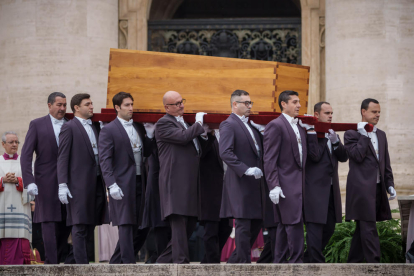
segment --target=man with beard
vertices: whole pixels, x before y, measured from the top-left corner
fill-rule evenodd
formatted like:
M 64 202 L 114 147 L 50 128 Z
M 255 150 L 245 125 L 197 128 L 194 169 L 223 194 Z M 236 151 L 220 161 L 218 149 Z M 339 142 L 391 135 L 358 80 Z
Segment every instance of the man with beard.
M 348 263 L 357 263 L 365 261 L 368 263 L 379 263 L 381 255 L 379 238 L 376 226 L 376 221 L 391 220 L 391 215 L 390 206 L 387 197 L 387 191 L 390 195 L 389 201 L 395 198 L 396 194 L 388 149 L 388 144 L 385 132 L 376 127 L 380 117 L 381 108 L 379 102 L 374 99 L 369 98 L 362 101 L 361 108 L 362 122 L 358 123 L 358 130 L 347 130 L 344 137 L 345 147 L 349 157 L 349 171 L 347 179 L 346 194 L 346 220 L 356 220 L 356 229 L 354 233 L 348 258 Z M 374 125 L 373 131 L 369 133 L 365 130 L 365 124 L 370 124 Z
M 335 230 L 335 223 L 342 223 L 342 208 L 338 172 L 338 161 L 345 163 L 348 159 L 346 151 L 337 134 L 331 128 L 324 138 L 319 138 L 315 135 L 308 136 L 308 156 L 306 166 L 304 209 L 305 214 L 307 235 L 306 234 L 307 248 L 305 255 L 305 262 L 314 263 L 325 263 L 325 258 L 322 252 L 328 243 Z M 320 102 L 314 105 L 314 116 L 321 122 L 331 123 L 333 111 L 331 105 L 326 102 Z
M 76 264 L 89 264 L 89 260 L 87 254 L 87 240 L 93 235 L 95 226 L 104 223 L 109 223 L 106 210 L 106 196 L 105 189 L 101 176 L 98 159 L 98 145 L 99 127 L 93 125 L 90 119 L 93 115 L 93 105 L 89 94 L 75 94 L 71 100 L 71 107 L 74 113 L 74 119 L 65 124 L 62 128 L 60 133 L 59 140 L 58 161 L 57 168 L 59 188 L 59 198 L 62 204 L 67 204 L 67 225 L 72 226 L 72 233 L 73 251 Z

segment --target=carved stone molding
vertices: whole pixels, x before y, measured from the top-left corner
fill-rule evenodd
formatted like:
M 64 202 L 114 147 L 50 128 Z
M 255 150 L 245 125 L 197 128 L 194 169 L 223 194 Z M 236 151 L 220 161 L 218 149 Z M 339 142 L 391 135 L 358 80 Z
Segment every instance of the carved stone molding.
M 319 34 L 320 47 L 323 48 L 325 47 L 325 18 L 324 16 L 319 18 L 320 29 Z
M 119 24 L 118 43 L 118 47 L 121 49 L 127 49 L 128 47 L 128 20 L 122 19 L 120 21 L 119 19 Z

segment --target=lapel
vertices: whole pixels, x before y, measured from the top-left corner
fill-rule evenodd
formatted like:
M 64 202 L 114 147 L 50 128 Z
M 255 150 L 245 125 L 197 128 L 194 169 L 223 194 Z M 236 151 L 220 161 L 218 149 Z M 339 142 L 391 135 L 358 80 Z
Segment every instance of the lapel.
M 115 124 L 118 128 L 118 130 L 122 137 L 122 144 L 124 144 L 126 148 L 126 152 L 127 151 L 130 158 L 135 161 L 133 154 L 133 153 L 130 140 L 127 133 L 125 129 L 117 117 L 116 117 L 114 121 Z
M 371 140 L 370 138 L 369 147 L 371 150 L 377 162 L 379 162 L 378 158 L 377 157 L 376 152 L 372 144 Z M 378 147 L 378 149 L 380 144 L 378 134 L 377 132 L 377 135 L 378 145 L 379 143 Z
M 80 131 L 89 153 L 93 159 L 94 160 L 95 160 L 95 156 L 93 150 L 89 137 L 84 127 L 80 121 L 76 118 L 74 117 L 72 120 L 79 129 Z M 95 137 L 97 141 L 97 137 L 95 133 Z
M 256 155 L 259 156 L 259 155 L 256 148 L 252 137 L 250 133 L 245 125 L 237 115 L 233 113 L 232 112 L 230 116 L 239 124 L 239 126 L 244 132 L 248 140 L 251 147 Z M 257 139 L 256 137 L 255 139 Z
M 46 127 L 46 129 L 47 135 L 50 141 L 50 145 L 54 145 L 52 147 L 52 149 L 57 155 L 58 149 L 58 147 L 54 130 L 51 119 L 49 114 L 44 117 L 44 123 Z
M 167 118 L 168 118 L 177 126 L 183 129 L 183 130 L 187 130 L 186 129 L 180 122 L 179 123 L 175 117 L 169 114 L 166 114 Z M 199 156 L 201 156 L 201 146 L 197 138 L 194 138 L 192 141 L 193 146 L 197 153 L 196 145 L 195 147 L 194 140 L 196 142 L 199 149 Z M 185 125 L 186 123 L 187 128 L 190 127 L 184 120 Z
M 284 115 L 279 116 L 284 123 L 288 133 L 289 133 L 291 144 L 292 149 L 294 157 L 299 167 L 301 167 L 300 159 L 299 148 L 297 144 L 297 139 L 296 134 L 295 134 L 291 125 L 287 120 Z M 302 140 L 302 135 L 301 138 Z
M 145 135 L 142 131 L 142 129 L 138 127 L 138 123 L 134 122 L 133 125 L 133 126 L 137 133 L 139 137 L 141 144 L 141 154 L 143 158 L 144 155 L 144 141 Z
M 378 128 L 376 133 L 378 140 L 379 158 L 379 163 L 381 163 L 383 159 L 384 161 L 385 147 L 385 137 L 382 132 L 378 131 Z
M 307 148 L 306 137 L 307 134 L 304 128 L 302 128 L 297 122 L 297 126 L 300 134 L 301 139 L 302 151 L 302 166 L 300 167 L 304 168 L 306 163 Z M 300 160 L 300 155 L 299 157 L 299 162 Z M 299 150 L 298 151 L 299 153 Z
M 323 138 L 323 139 L 325 142 L 325 150 L 326 150 L 331 162 L 333 167 L 335 168 L 334 157 L 333 159 L 334 154 L 334 150 L 331 142 L 331 151 L 333 152 L 330 152 L 328 144 L 329 143 L 329 139 L 327 138 Z
M 221 158 L 220 159 L 219 145 L 217 139 L 214 137 L 212 138 L 211 139 L 214 139 L 213 146 L 212 144 L 217 160 L 217 161 L 220 165 L 221 168 L 223 168 L 223 162 Z M 210 136 L 209 138 L 210 139 Z

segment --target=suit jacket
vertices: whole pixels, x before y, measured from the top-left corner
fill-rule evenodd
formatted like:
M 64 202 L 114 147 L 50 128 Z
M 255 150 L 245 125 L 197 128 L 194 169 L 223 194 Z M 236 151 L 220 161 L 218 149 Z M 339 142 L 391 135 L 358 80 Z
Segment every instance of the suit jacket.
M 65 220 L 62 216 L 61 211 L 62 205 L 58 197 L 57 163 L 58 147 L 51 120 L 49 114 L 45 116 L 31 121 L 29 127 L 22 150 L 20 159 L 23 181 L 26 189 L 28 184 L 34 183 L 37 185 L 39 194 L 36 197 L 36 206 L 33 221 L 35 223 L 59 221 Z M 32 171 L 33 152 L 37 153 L 34 165 L 34 175 Z
M 161 217 L 161 205 L 160 201 L 159 180 L 160 165 L 159 160 L 158 153 L 158 149 L 155 145 L 152 149 L 152 154 L 147 158 L 148 176 L 145 197 L 145 205 L 142 224 L 141 227 L 143 228 L 164 227 L 168 227 L 169 225 L 168 221 L 163 221 Z
M 274 205 L 275 221 L 284 224 L 296 224 L 300 222 L 302 218 L 302 211 L 304 192 L 305 174 L 304 167 L 306 163 L 307 154 L 306 135 L 305 130 L 298 125 L 299 132 L 301 137 L 302 149 L 302 162 L 301 164 L 297 138 L 290 124 L 283 115 L 270 122 L 266 127 L 264 134 L 264 168 L 268 187 L 270 191 L 277 186 L 280 186 L 286 198 L 280 198 L 279 204 Z
M 227 119 L 220 124 L 220 139 L 219 143 L 220 155 L 222 159 L 228 166 L 224 180 L 222 200 L 220 214 L 220 218 L 263 219 L 264 205 L 264 185 L 263 178 L 257 179 L 253 176 L 249 176 L 245 175 L 246 170 L 252 167 L 259 167 L 263 172 L 262 159 L 257 150 L 251 135 L 247 128 L 237 115 L 232 113 Z M 261 154 L 263 152 L 263 147 L 261 141 L 260 133 L 250 125 L 251 129 L 259 146 Z
M 161 216 L 164 221 L 171 214 L 198 217 L 198 196 L 199 174 L 199 161 L 201 152 L 201 144 L 198 144 L 200 153 L 198 153 L 192 140 L 204 132 L 203 127 L 198 123 L 196 123 L 186 129 L 182 124 L 178 122 L 174 116 L 167 114 L 157 122 L 155 133 L 158 148 L 160 165 L 159 181 L 159 185 L 161 205 Z
M 63 125 L 59 137 L 59 144 L 57 165 L 58 183 L 66 183 L 73 197 L 73 198 L 68 197 L 69 204 L 66 205 L 67 213 L 67 225 L 81 224 L 98 225 L 104 223 L 109 223 L 107 208 L 107 201 L 105 197 L 105 207 L 101 213 L 96 213 L 96 195 L 97 189 L 101 189 L 106 198 L 106 189 L 102 181 L 97 181 L 98 166 L 89 137 L 83 125 L 78 119 L 74 119 Z M 98 143 L 99 130 L 92 124 L 93 131 Z
M 341 142 L 336 149 L 332 149 L 332 154 L 330 153 L 327 138 L 317 138 L 317 135 L 311 134 L 307 134 L 308 152 L 308 156 L 306 164 L 305 190 L 304 207 L 306 222 L 326 224 L 328 212 L 330 193 L 331 186 L 333 189 L 336 223 L 342 223 L 342 208 L 338 172 L 338 161 L 342 162 L 346 162 L 348 158 L 345 148 Z
M 200 193 L 199 197 L 200 207 L 200 220 L 207 221 L 220 221 L 220 211 L 222 195 L 224 174 L 223 163 L 219 153 L 219 144 L 215 136 L 208 133 L 208 141 L 203 149 L 203 153 L 200 160 Z
M 379 221 L 387 220 L 391 219 L 391 213 L 389 203 L 386 192 L 390 186 L 394 187 L 394 183 L 388 150 L 388 145 L 386 135 L 382 130 L 377 129 L 378 144 L 379 152 L 379 161 L 369 137 L 360 134 L 354 130 L 347 130 L 344 137 L 345 147 L 349 157 L 349 171 L 347 179 L 346 194 L 346 220 Z M 381 185 L 381 207 L 378 213 L 376 211 L 376 197 L 377 173 L 378 167 L 380 171 Z
M 99 152 L 99 161 L 104 181 L 107 187 L 111 186 L 115 183 L 120 187 L 124 195 L 123 200 L 115 200 L 109 195 L 109 200 L 110 218 L 114 226 L 129 224 L 134 224 L 141 223 L 142 215 L 145 203 L 143 199 L 140 208 L 140 213 L 136 213 L 136 165 L 129 137 L 120 121 L 117 118 L 102 129 L 99 136 L 99 142 L 98 146 Z M 133 126 L 137 132 L 142 142 L 142 160 L 150 155 L 152 151 L 153 141 L 146 136 L 145 128 L 139 123 L 134 123 Z M 144 163 L 142 161 L 141 164 L 142 195 L 145 195 L 145 186 L 146 180 Z

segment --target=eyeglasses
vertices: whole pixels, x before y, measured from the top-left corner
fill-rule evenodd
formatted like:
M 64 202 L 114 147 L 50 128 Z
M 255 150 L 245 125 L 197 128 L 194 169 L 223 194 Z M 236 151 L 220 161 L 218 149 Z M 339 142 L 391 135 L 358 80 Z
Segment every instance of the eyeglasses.
M 20 144 L 20 142 L 18 141 L 11 141 L 9 142 L 5 142 L 10 145 L 16 144 Z
M 185 104 L 186 100 L 187 99 L 182 99 L 181 101 L 174 104 L 165 104 L 168 105 L 174 105 L 178 107 L 182 106 L 181 105 L 181 104 Z
M 243 101 L 235 101 L 238 103 L 244 103 L 246 107 L 253 106 L 253 102 L 249 101 L 241 102 Z

